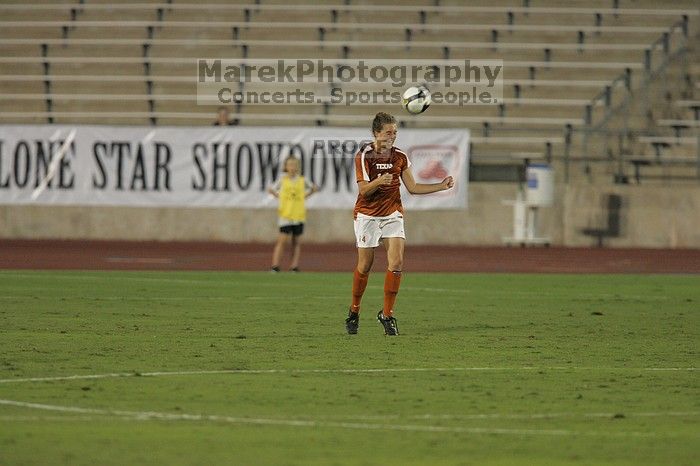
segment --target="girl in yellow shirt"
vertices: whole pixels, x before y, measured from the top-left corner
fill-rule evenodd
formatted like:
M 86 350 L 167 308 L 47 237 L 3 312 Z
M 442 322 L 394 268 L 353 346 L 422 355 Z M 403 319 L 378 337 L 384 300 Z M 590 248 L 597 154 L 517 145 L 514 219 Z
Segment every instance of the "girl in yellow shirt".
M 267 191 L 279 199 L 278 216 L 279 234 L 273 252 L 271 272 L 280 272 L 279 264 L 285 245 L 291 242 L 292 250 L 292 261 L 289 269 L 294 272 L 299 272 L 300 242 L 306 218 L 305 198 L 318 191 L 316 186 L 306 181 L 300 174 L 300 160 L 291 156 L 284 161 L 284 174 L 276 184 Z

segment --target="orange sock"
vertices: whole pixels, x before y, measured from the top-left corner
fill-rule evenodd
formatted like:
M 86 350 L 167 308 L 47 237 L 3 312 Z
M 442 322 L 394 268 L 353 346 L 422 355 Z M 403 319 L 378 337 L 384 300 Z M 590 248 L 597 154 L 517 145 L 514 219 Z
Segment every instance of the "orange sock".
M 389 317 L 393 315 L 393 309 L 397 294 L 399 290 L 402 272 L 400 271 L 394 271 L 388 270 L 385 276 L 384 293 L 384 306 L 383 310 L 384 316 Z
M 360 303 L 368 282 L 368 274 L 364 274 L 355 269 L 353 277 L 352 292 L 352 306 L 351 308 L 352 312 L 359 313 L 360 309 Z

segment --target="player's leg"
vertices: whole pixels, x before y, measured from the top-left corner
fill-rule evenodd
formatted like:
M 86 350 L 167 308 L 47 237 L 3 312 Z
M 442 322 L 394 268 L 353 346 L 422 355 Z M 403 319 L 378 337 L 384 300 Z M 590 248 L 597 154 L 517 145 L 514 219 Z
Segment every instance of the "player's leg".
M 402 273 L 405 238 L 396 237 L 384 238 L 384 244 L 387 251 L 388 268 L 385 275 L 384 290 L 384 303 L 383 312 L 385 317 L 391 317 L 393 314 L 395 300 L 399 290 Z
M 358 260 L 356 268 L 353 275 L 352 300 L 351 311 L 359 314 L 361 300 L 367 285 L 369 273 L 373 264 L 374 256 L 374 248 L 358 248 Z
M 379 243 L 381 233 L 376 220 L 365 218 L 357 218 L 355 222 L 356 246 L 357 244 L 358 258 L 357 265 L 353 273 L 352 292 L 352 300 L 346 321 L 346 329 L 349 334 L 356 334 L 359 326 L 359 320 L 360 304 L 368 282 L 368 278 L 374 259 L 374 249 Z
M 384 290 L 384 298 L 383 309 L 378 313 L 377 318 L 382 325 L 386 335 L 398 335 L 399 332 L 396 320 L 393 315 L 394 309 L 394 305 L 399 289 L 401 278 L 403 263 L 404 246 L 405 240 L 403 217 L 399 216 L 393 218 L 387 219 L 381 223 L 383 243 L 387 251 L 387 270 L 385 275 Z
M 299 263 L 301 248 L 301 238 L 303 230 L 303 225 L 298 225 L 292 235 L 291 241 L 292 247 L 292 260 L 290 268 L 291 271 L 298 272 L 299 270 Z
M 358 263 L 353 273 L 352 292 L 352 302 L 348 312 L 348 316 L 345 321 L 346 325 L 346 329 L 349 334 L 355 334 L 358 332 L 359 322 L 360 304 L 368 282 L 368 278 L 374 258 L 374 248 L 358 248 Z
M 273 251 L 272 265 L 271 270 L 277 272 L 280 270 L 279 267 L 280 262 L 285 245 L 289 239 L 290 235 L 284 231 L 287 227 L 281 227 Z
M 350 310 L 354 313 L 359 313 L 360 309 L 360 303 L 368 282 L 368 276 L 372 266 L 374 258 L 374 249 L 379 245 L 381 233 L 378 220 L 370 218 L 364 218 L 358 217 L 355 221 L 355 230 L 358 255 L 357 265 L 353 274 L 352 301 Z

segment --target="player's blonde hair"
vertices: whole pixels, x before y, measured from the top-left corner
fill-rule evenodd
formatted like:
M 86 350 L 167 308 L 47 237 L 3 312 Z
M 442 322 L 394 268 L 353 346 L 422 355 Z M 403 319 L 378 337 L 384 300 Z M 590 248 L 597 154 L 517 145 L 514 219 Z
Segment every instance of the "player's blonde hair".
M 396 124 L 396 118 L 392 115 L 384 112 L 380 112 L 376 114 L 372 123 L 372 130 L 373 134 L 380 132 L 385 124 Z
M 296 157 L 292 155 L 291 155 L 287 157 L 286 158 L 283 163 L 283 172 L 287 173 L 287 165 L 289 161 L 294 161 L 299 164 L 299 168 L 301 168 L 300 162 L 299 158 Z

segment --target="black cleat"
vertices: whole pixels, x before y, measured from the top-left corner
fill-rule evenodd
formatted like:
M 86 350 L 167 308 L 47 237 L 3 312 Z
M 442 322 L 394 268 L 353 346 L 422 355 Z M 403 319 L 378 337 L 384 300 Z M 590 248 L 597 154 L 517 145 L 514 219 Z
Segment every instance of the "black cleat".
M 383 311 L 380 310 L 377 316 L 377 320 L 383 325 L 384 329 L 385 335 L 391 335 L 389 336 L 399 335 L 399 332 L 396 319 L 392 316 L 387 318 L 383 315 Z
M 350 334 L 357 334 L 359 325 L 359 313 L 354 313 L 349 310 L 347 319 L 345 320 L 347 333 Z

